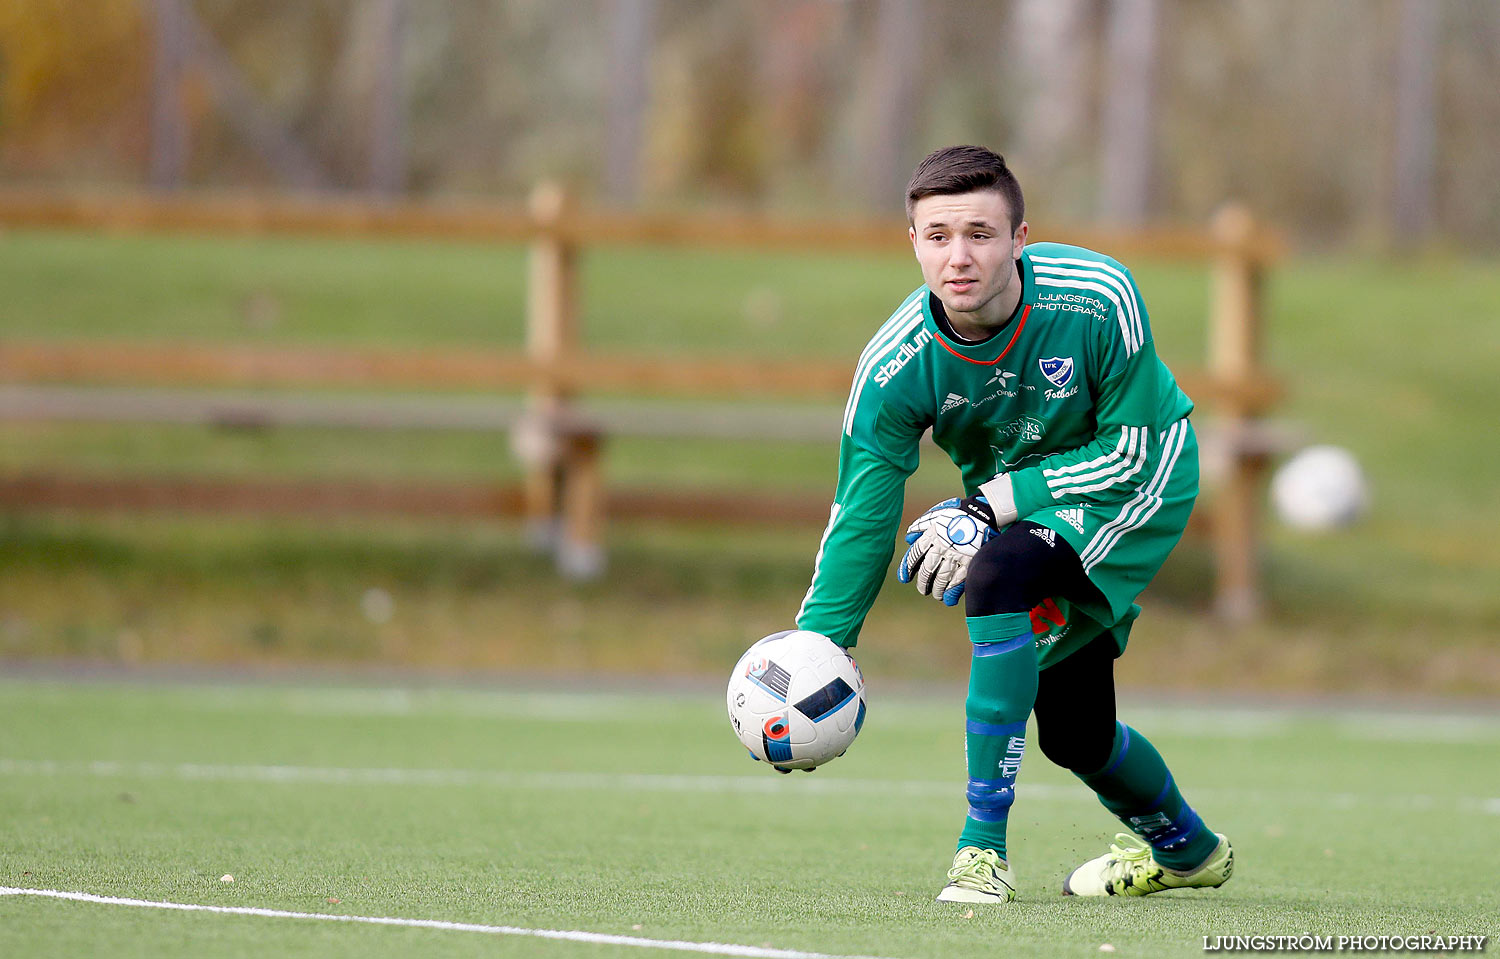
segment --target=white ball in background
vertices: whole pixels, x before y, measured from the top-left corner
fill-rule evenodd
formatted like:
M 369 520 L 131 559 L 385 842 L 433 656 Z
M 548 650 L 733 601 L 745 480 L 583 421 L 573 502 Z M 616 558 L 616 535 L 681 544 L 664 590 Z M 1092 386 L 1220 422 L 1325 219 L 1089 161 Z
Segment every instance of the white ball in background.
M 1271 499 L 1280 519 L 1295 529 L 1313 531 L 1333 529 L 1350 525 L 1362 516 L 1368 507 L 1370 498 L 1367 481 L 1357 460 L 1347 449 L 1321 444 L 1300 451 L 1276 471 L 1271 482 Z
M 376 587 L 365 590 L 361 598 L 360 605 L 362 613 L 369 622 L 376 625 L 383 625 L 389 623 L 393 617 L 395 609 L 394 599 L 386 590 Z

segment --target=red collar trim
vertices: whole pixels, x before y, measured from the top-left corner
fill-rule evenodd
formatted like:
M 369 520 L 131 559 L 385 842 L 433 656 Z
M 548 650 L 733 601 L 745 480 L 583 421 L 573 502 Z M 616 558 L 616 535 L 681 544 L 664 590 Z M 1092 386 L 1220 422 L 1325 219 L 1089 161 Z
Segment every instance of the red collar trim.
M 948 344 L 942 336 L 937 337 L 937 341 L 954 356 L 964 361 L 977 365 L 994 365 L 1000 362 L 1013 346 L 1024 328 L 1032 305 L 1027 304 L 1018 320 L 1017 327 L 1010 340 L 1000 354 L 995 359 L 987 361 L 976 360 L 961 354 Z

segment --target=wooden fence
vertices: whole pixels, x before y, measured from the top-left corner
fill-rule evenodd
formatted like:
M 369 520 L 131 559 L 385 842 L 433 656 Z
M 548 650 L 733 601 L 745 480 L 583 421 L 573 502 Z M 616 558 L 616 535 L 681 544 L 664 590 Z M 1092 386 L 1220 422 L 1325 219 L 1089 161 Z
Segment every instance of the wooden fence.
M 909 252 L 903 231 L 891 223 L 800 224 L 748 218 L 627 215 L 575 210 L 561 190 L 543 186 L 527 209 L 297 198 L 125 197 L 0 193 L 0 225 L 123 232 L 279 233 L 369 238 L 422 237 L 531 245 L 525 353 L 464 350 L 378 350 L 0 341 L 0 418 L 509 429 L 528 461 L 527 479 L 519 489 L 482 489 L 378 482 L 193 481 L 180 479 L 87 480 L 57 475 L 0 475 L 0 507 L 185 508 L 311 512 L 354 510 L 461 515 L 523 515 L 556 546 L 563 571 L 586 576 L 601 569 L 605 516 L 821 523 L 827 516 L 827 499 L 728 491 L 666 494 L 606 489 L 599 453 L 607 436 L 634 433 L 779 439 L 838 435 L 834 417 L 825 432 L 763 407 L 779 399 L 844 399 L 852 364 L 720 360 L 666 361 L 648 356 L 597 355 L 587 351 L 578 326 L 579 256 L 585 245 L 609 244 L 862 253 Z M 1217 611 L 1244 620 L 1258 610 L 1257 537 L 1264 467 L 1282 439 L 1262 419 L 1279 392 L 1261 365 L 1261 289 L 1279 245 L 1240 209 L 1222 211 L 1210 230 L 1044 231 L 1045 238 L 1102 249 L 1122 258 L 1151 257 L 1201 262 L 1213 271 L 1209 353 L 1204 371 L 1178 371 L 1185 390 L 1216 415 L 1212 429 L 1202 430 L 1206 457 L 1219 462 L 1217 487 L 1200 510 L 1215 546 Z M 225 391 L 265 387 L 475 388 L 526 391 L 527 403 L 438 403 L 394 396 L 360 400 Z M 738 408 L 711 415 L 588 411 L 582 397 L 592 390 L 643 395 L 735 398 Z

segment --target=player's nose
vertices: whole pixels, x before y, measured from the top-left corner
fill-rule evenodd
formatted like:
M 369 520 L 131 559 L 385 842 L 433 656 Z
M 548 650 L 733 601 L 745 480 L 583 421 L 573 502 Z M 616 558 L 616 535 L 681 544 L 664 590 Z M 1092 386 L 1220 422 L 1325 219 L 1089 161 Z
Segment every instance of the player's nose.
M 954 239 L 949 246 L 949 260 L 951 265 L 960 266 L 968 265 L 972 260 L 969 244 L 961 239 Z

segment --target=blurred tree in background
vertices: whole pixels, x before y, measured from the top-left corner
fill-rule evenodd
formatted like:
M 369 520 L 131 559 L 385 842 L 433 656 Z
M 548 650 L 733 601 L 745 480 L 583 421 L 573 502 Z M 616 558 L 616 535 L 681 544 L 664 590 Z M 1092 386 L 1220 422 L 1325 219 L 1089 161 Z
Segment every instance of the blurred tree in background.
M 126 180 L 140 176 L 148 145 L 148 94 L 152 55 L 150 35 L 141 0 L 14 0 L 0 5 L 0 176 L 31 179 L 69 177 Z
M 763 0 L 706 4 L 692 0 L 55 0 L 9 0 L 0 10 L 0 178 L 15 183 L 326 189 L 519 197 L 540 177 L 562 177 L 599 202 L 658 205 L 734 204 L 781 212 L 893 212 L 906 171 L 931 147 L 953 141 L 980 141 L 1005 151 L 1028 184 L 1039 218 L 1202 221 L 1227 198 L 1240 198 L 1314 243 L 1437 238 L 1496 246 L 1500 235 L 1500 4 L 1485 0 L 1007 0 Z

